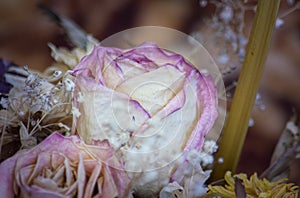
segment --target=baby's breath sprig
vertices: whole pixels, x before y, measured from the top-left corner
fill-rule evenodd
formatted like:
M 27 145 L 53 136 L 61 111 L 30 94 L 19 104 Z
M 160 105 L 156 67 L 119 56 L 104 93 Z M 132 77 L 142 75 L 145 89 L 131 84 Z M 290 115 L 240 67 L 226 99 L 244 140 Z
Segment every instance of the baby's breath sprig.
M 4 146 L 14 140 L 19 139 L 20 144 L 20 148 L 30 148 L 36 145 L 54 131 L 70 134 L 70 130 L 72 123 L 72 111 L 74 91 L 75 86 L 73 80 L 74 77 L 70 75 L 69 71 L 64 72 L 64 74 L 57 78 L 59 76 L 50 76 L 46 77 L 45 75 L 31 71 L 25 67 L 24 69 L 28 74 L 27 78 L 24 78 L 23 83 L 14 84 L 6 99 L 7 103 L 6 108 L 2 109 L 0 113 L 1 117 L 0 127 L 2 128 L 0 147 Z M 59 80 L 56 84 L 52 78 Z M 13 136 L 16 138 L 8 138 Z M 61 72 L 55 72 L 56 74 Z
M 73 100 L 75 87 L 74 78 L 71 74 L 72 70 L 78 63 L 82 57 L 89 53 L 98 42 L 95 38 L 86 33 L 68 19 L 58 15 L 43 6 L 40 8 L 48 15 L 55 16 L 62 19 L 60 25 L 64 31 L 69 32 L 68 36 L 73 35 L 69 38 L 75 47 L 71 50 L 61 47 L 57 47 L 52 44 L 49 44 L 54 62 L 43 73 L 31 71 L 27 65 L 22 69 L 19 67 L 13 67 L 13 73 L 17 73 L 20 75 L 13 75 L 6 73 L 6 81 L 13 86 L 6 97 L 1 97 L 0 124 L 1 137 L 0 144 L 0 160 L 4 160 L 14 154 L 20 148 L 30 148 L 38 143 L 54 132 L 60 132 L 66 135 L 71 134 L 73 116 L 80 116 L 80 112 L 76 111 Z M 2 155 L 4 147 L 12 142 L 18 140 L 16 149 L 8 155 Z M 80 34 L 74 34 L 74 32 L 80 32 Z M 5 150 L 11 151 L 11 147 Z

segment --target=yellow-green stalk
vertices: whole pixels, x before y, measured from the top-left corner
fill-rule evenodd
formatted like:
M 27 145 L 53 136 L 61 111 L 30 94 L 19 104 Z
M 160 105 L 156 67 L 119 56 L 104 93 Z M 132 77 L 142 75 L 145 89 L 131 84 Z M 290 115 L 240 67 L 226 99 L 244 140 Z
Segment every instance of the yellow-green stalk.
M 211 181 L 217 180 L 223 178 L 226 171 L 230 171 L 235 172 L 243 146 L 248 127 L 248 123 L 260 82 L 272 34 L 278 11 L 280 0 L 259 0 L 258 3 L 253 26 L 247 46 L 245 59 L 239 78 L 234 96 L 232 102 L 231 107 L 222 135 L 218 151 L 215 158 L 216 163 L 214 165 Z M 217 160 L 223 157 L 223 163 L 218 163 Z

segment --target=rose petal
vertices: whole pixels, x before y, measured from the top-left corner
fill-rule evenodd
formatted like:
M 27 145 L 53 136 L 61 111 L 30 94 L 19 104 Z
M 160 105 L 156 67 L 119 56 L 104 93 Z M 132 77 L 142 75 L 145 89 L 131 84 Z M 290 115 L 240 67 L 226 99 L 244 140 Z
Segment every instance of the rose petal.
M 50 191 L 37 187 L 38 186 L 33 186 L 33 187 L 27 190 L 22 191 L 20 195 L 20 197 L 29 198 L 59 198 L 63 198 L 67 197 L 71 198 L 71 196 L 67 196 L 59 194 L 59 193 L 54 191 Z
M 93 192 L 96 185 L 98 179 L 100 175 L 101 167 L 103 166 L 99 165 L 101 166 L 98 166 L 94 164 L 98 162 L 92 161 L 94 162 L 90 162 L 90 165 L 94 167 L 94 168 L 91 169 L 93 170 L 90 176 L 89 180 L 86 185 L 85 190 L 84 198 L 88 198 L 92 197 Z M 84 165 L 87 166 L 87 164 Z
M 103 167 L 104 171 L 104 182 L 102 188 L 102 194 L 103 198 L 107 198 L 116 197 L 118 196 L 118 189 L 112 177 L 112 175 L 108 166 L 105 166 Z
M 163 110 L 147 121 L 147 124 L 143 131 L 130 140 L 130 145 L 134 145 L 138 143 L 141 146 L 138 148 L 132 147 L 130 152 L 126 153 L 127 159 L 125 165 L 130 170 L 140 171 L 154 168 L 159 168 L 168 164 L 179 157 L 182 153 L 183 150 L 190 135 L 194 129 L 194 123 L 196 123 L 201 115 L 197 107 L 199 104 L 195 92 L 195 85 L 186 85 L 184 87 L 184 91 L 180 97 L 185 96 L 186 99 L 178 98 L 178 103 L 184 101 L 184 105 L 179 109 L 166 116 Z
M 90 102 L 79 103 L 79 107 L 82 111 L 78 121 L 77 130 L 82 138 L 90 142 L 93 140 L 103 140 L 107 139 L 114 140 L 109 143 L 117 148 L 129 138 L 130 133 L 140 127 L 140 126 L 149 116 L 147 112 L 137 103 L 133 101 L 125 94 L 119 93 L 98 84 L 96 84 L 83 78 L 78 78 L 77 81 L 84 100 Z M 125 140 L 121 139 L 125 137 Z
M 152 61 L 156 64 L 160 66 L 167 64 L 171 64 L 177 67 L 179 62 L 183 60 L 183 57 L 179 55 L 172 53 L 170 53 L 158 47 L 158 45 L 152 42 L 146 42 L 132 49 L 125 51 L 128 53 L 135 54 L 139 54 L 140 56 L 144 56 L 148 59 Z
M 66 158 L 65 157 L 64 163 L 65 169 L 66 185 L 67 186 L 69 187 L 74 181 L 74 179 L 72 175 L 70 164 L 68 159 Z
M 33 170 L 29 178 L 27 178 L 27 183 L 31 183 L 34 178 L 38 176 L 43 169 L 47 168 L 51 168 L 50 165 L 51 160 L 51 156 L 47 153 L 43 153 L 45 152 L 41 153 L 37 156 L 37 162 L 36 162 Z M 22 178 L 22 175 L 21 176 Z
M 51 191 L 55 191 L 58 192 L 58 187 L 57 183 L 53 180 L 49 178 L 45 178 L 40 176 L 38 176 L 33 179 L 33 185 L 31 186 L 37 186 L 43 189 Z
M 14 156 L 6 160 L 0 164 L 0 176 L 1 174 L 0 180 L 0 184 L 1 188 L 0 189 L 0 195 L 7 198 L 13 198 L 14 196 L 14 192 L 16 192 L 15 188 L 14 187 L 14 179 L 15 165 L 18 158 L 17 154 L 16 156 L 15 154 Z M 18 154 L 21 155 L 22 151 Z
M 194 149 L 198 150 L 202 147 L 204 140 L 205 135 L 207 134 L 212 127 L 218 115 L 218 97 L 216 88 L 213 79 L 209 76 L 204 76 L 199 73 L 195 73 L 191 75 L 190 79 L 191 83 L 194 80 L 198 82 L 196 85 L 195 92 L 197 95 L 200 112 L 201 115 L 194 129 L 189 138 L 185 148 L 185 152 L 189 152 L 189 151 Z
M 135 77 L 133 77 L 125 81 L 116 88 L 116 91 L 122 92 L 127 94 L 133 99 L 139 102 L 146 111 L 152 116 L 165 106 L 179 91 L 182 88 L 184 80 L 184 73 L 180 72 L 169 65 L 167 65 L 155 70 L 150 72 L 145 73 Z
M 56 182 L 56 184 L 57 184 L 62 186 L 63 184 L 64 179 L 65 181 L 64 175 L 65 171 L 65 167 L 63 166 L 61 166 L 56 172 L 52 179 L 52 180 Z
M 105 80 L 102 74 L 102 70 L 104 69 L 104 57 L 109 60 L 109 64 L 117 57 L 121 54 L 121 50 L 119 49 L 111 48 L 95 47 L 91 53 L 91 54 L 84 57 L 83 58 L 78 65 L 74 68 L 73 73 L 73 74 L 78 75 L 90 76 L 94 77 L 96 81 L 104 85 L 105 85 Z M 95 59 L 89 57 L 95 57 L 100 57 Z M 110 56 L 109 54 L 114 54 L 114 56 Z
M 77 173 L 77 178 L 78 186 L 77 197 L 79 198 L 83 197 L 85 184 L 86 176 L 85 170 L 83 162 L 83 158 L 82 154 L 79 154 L 79 161 Z

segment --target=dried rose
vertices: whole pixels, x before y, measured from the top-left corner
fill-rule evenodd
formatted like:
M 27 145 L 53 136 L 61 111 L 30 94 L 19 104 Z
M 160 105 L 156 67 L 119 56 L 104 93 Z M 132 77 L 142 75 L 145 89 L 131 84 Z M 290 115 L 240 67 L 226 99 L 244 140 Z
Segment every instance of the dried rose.
M 73 197 L 125 197 L 125 188 L 127 185 L 127 179 L 124 173 L 110 167 L 102 162 L 104 160 L 114 162 L 117 167 L 118 161 L 114 157 L 111 148 L 104 144 L 96 146 L 85 145 L 77 136 L 65 137 L 58 133 L 54 133 L 34 148 L 30 150 L 20 152 L 0 164 L 0 172 L 1 176 L 0 181 L 1 186 L 0 191 L 1 197 L 11 198 L 12 197 Z
M 211 129 L 218 114 L 217 109 L 217 91 L 213 79 L 208 75 L 202 74 L 192 66 L 180 55 L 169 52 L 152 43 L 145 43 L 134 48 L 126 50 L 98 46 L 77 65 L 74 70 L 76 89 L 76 105 L 80 113 L 74 123 L 81 137 L 88 142 L 96 140 L 102 141 L 107 140 L 114 149 L 119 152 L 125 164 L 125 169 L 129 172 L 134 190 L 142 189 L 143 193 L 148 189 L 150 194 L 158 193 L 162 186 L 169 182 L 174 171 L 178 175 L 180 171 L 176 171 L 178 164 L 187 164 L 189 151 L 199 151 L 203 145 L 204 137 Z M 182 155 L 181 162 L 171 163 Z M 181 182 L 182 178 L 176 177 L 176 181 Z M 165 167 L 162 172 L 161 167 Z

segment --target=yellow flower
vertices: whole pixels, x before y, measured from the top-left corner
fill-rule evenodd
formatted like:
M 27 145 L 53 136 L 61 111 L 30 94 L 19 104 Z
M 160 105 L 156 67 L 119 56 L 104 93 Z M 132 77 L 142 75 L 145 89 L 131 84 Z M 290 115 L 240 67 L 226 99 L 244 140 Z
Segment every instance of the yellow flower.
M 224 178 L 226 182 L 226 186 L 214 186 L 210 185 L 208 186 L 209 190 L 208 194 L 213 194 L 221 197 L 228 198 L 236 197 L 235 190 L 235 178 L 240 179 L 245 189 L 246 195 L 247 193 L 247 198 L 274 198 L 278 197 L 283 198 L 297 198 L 299 191 L 299 187 L 291 183 L 286 183 L 287 178 L 281 179 L 274 182 L 270 182 L 269 180 L 265 179 L 259 179 L 256 173 L 255 173 L 248 179 L 246 174 L 237 174 L 232 176 L 232 173 L 229 171 L 227 171 Z

